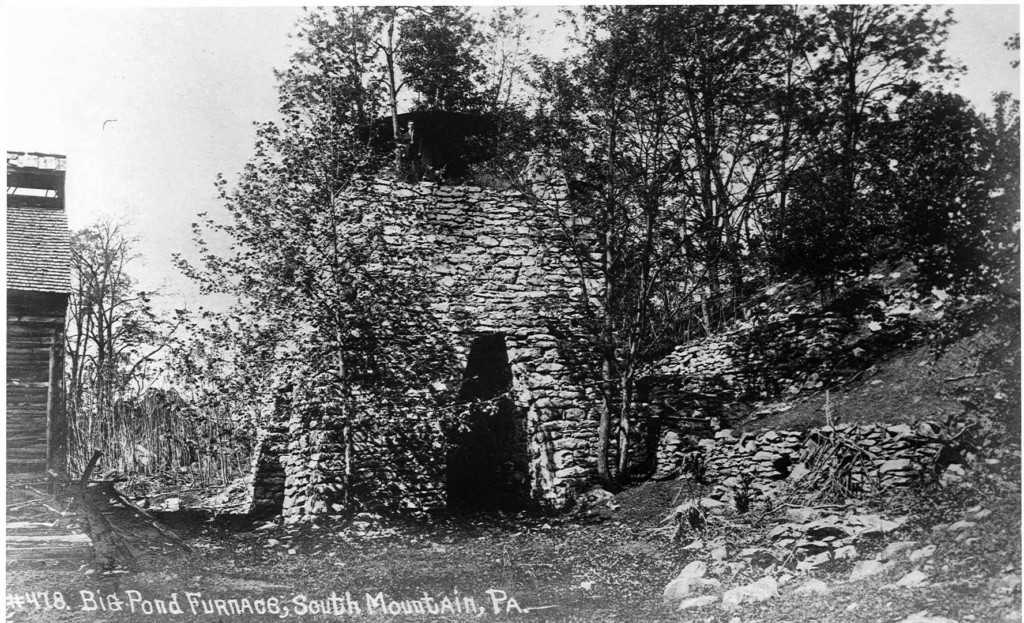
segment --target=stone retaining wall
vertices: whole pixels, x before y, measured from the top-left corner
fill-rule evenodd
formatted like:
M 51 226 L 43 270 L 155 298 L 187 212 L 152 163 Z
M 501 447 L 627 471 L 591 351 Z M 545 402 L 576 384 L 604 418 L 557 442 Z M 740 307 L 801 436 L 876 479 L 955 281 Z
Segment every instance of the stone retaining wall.
M 882 287 L 883 275 L 870 275 L 858 286 L 852 288 L 841 311 L 822 309 L 819 303 L 775 291 L 793 288 L 787 285 L 769 289 L 763 297 L 778 296 L 789 302 L 785 309 L 772 310 L 767 301 L 750 307 L 751 316 L 730 332 L 695 340 L 676 348 L 671 354 L 651 366 L 641 383 L 645 394 L 644 407 L 658 430 L 657 477 L 668 477 L 688 448 L 686 438 L 690 435 L 705 436 L 728 425 L 728 404 L 736 402 L 771 401 L 815 391 L 849 379 L 896 344 L 905 343 L 916 325 L 929 317 L 929 300 L 917 297 L 907 276 L 895 280 L 900 273 L 889 274 L 892 284 Z
M 676 475 L 685 454 L 692 450 L 691 436 L 705 436 L 720 428 L 724 421 L 724 407 L 743 393 L 746 381 L 740 358 L 735 354 L 734 334 L 722 334 L 693 341 L 675 348 L 672 353 L 657 363 L 641 381 L 642 410 L 652 422 L 652 431 L 657 437 L 654 461 L 656 465 L 655 478 L 663 479 Z
M 687 452 L 682 451 L 658 465 L 661 472 L 680 472 L 688 452 L 699 452 L 703 454 L 709 480 L 723 492 L 733 491 L 748 477 L 755 492 L 764 485 L 787 479 L 797 479 L 815 467 L 811 458 L 822 459 L 814 451 L 821 445 L 837 441 L 860 450 L 858 468 L 852 474 L 852 488 L 866 492 L 910 485 L 927 474 L 927 470 L 944 466 L 939 464 L 940 454 L 948 445 L 946 432 L 939 424 L 924 422 L 914 428 L 908 425 L 860 425 L 844 424 L 815 428 L 804 431 L 771 431 L 737 436 L 730 430 L 719 431 L 714 438 L 702 439 Z

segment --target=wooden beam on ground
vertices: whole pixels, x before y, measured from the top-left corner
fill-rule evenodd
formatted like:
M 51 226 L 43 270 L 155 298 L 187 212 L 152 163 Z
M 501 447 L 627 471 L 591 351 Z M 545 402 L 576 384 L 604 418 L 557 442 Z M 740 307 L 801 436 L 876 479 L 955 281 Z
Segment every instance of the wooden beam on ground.
M 93 542 L 95 555 L 100 564 L 106 567 L 110 567 L 119 562 L 125 567 L 136 567 L 135 557 L 124 542 L 116 533 L 110 522 L 104 515 L 103 511 L 106 506 L 105 501 L 88 489 L 89 479 L 96 464 L 102 455 L 101 451 L 95 451 L 80 479 L 76 498 L 86 524 L 88 532 Z
M 35 561 L 42 560 L 77 560 L 86 561 L 94 559 L 95 555 L 92 545 L 76 545 L 64 547 L 54 547 L 46 545 L 27 547 L 6 548 L 6 557 L 8 561 L 25 560 Z
M 164 526 L 152 515 L 131 501 L 119 491 L 111 484 L 110 489 L 116 499 L 126 506 L 130 508 L 149 520 L 154 528 L 162 534 L 181 546 L 185 551 L 190 552 L 192 551 L 190 547 L 182 538 L 172 531 Z
M 94 551 L 92 541 L 87 535 L 67 533 L 50 524 L 37 522 L 12 522 L 7 525 L 6 548 L 5 546 L 7 560 L 40 560 L 69 559 L 85 561 L 94 559 Z

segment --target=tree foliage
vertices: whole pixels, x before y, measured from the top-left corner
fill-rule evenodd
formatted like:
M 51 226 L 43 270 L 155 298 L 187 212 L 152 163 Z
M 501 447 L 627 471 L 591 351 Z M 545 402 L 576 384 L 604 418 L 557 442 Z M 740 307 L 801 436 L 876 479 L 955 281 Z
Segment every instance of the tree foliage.
M 218 182 L 229 221 L 207 220 L 196 229 L 203 262 L 181 267 L 211 292 L 238 301 L 227 314 L 210 314 L 194 330 L 204 338 L 182 360 L 195 375 L 216 380 L 215 390 L 253 406 L 266 394 L 268 379 L 289 384 L 309 418 L 329 418 L 354 442 L 356 428 L 376 437 L 405 434 L 395 415 L 444 397 L 423 388 L 448 386 L 453 351 L 443 319 L 430 306 L 443 294 L 428 277 L 433 251 L 389 241 L 389 223 L 415 227 L 419 216 L 380 194 L 362 176 L 400 165 L 399 111 L 413 91 L 415 109 L 487 113 L 500 120 L 496 164 L 480 167 L 529 193 L 528 161 L 556 167 L 570 188 L 569 210 L 551 237 L 573 249 L 582 324 L 567 328 L 588 338 L 587 370 L 598 378 L 602 398 L 597 452 L 599 477 L 607 483 L 627 478 L 640 420 L 634 411 L 643 365 L 679 341 L 718 330 L 737 317 L 745 294 L 766 277 L 808 277 L 828 296 L 844 274 L 866 270 L 882 259 L 909 256 L 916 261 L 927 287 L 982 289 L 1013 297 L 1019 192 L 1019 113 L 1008 95 L 1000 95 L 993 119 L 980 118 L 964 101 L 932 88 L 961 71 L 942 50 L 953 18 L 930 7 L 882 5 L 814 7 L 680 6 L 591 6 L 572 12 L 577 53 L 555 62 L 524 52 L 528 37 L 522 9 L 501 9 L 487 23 L 460 7 L 344 7 L 311 11 L 299 27 L 300 49 L 279 76 L 282 120 L 260 127 L 254 156 L 235 185 Z M 374 152 L 366 136 L 389 115 L 394 153 Z M 231 253 L 213 252 L 208 236 L 232 241 Z
M 476 20 L 468 7 L 442 6 L 430 6 L 411 13 L 401 24 L 401 42 L 398 47 L 398 66 L 404 75 L 406 81 L 419 97 L 416 107 L 428 110 L 466 111 L 480 109 L 483 103 L 480 92 L 482 86 L 484 67 L 476 52 L 485 42 Z
M 367 94 L 375 75 L 365 63 L 352 61 L 373 49 L 364 29 L 329 23 L 314 12 L 301 35 L 309 46 L 297 53 L 290 68 L 280 73 L 282 122 L 260 126 L 254 155 L 235 186 L 219 180 L 220 195 L 230 218 L 225 222 L 209 218 L 195 225 L 196 241 L 203 254 L 198 266 L 179 259 L 181 270 L 201 284 L 204 293 L 226 295 L 233 303 L 227 312 L 205 312 L 194 348 L 183 353 L 190 369 L 222 396 L 250 406 L 249 418 L 255 423 L 275 390 L 289 384 L 294 413 L 303 418 L 330 422 L 345 433 L 346 457 L 361 437 L 411 435 L 417 424 L 403 419 L 404 409 L 448 385 L 452 344 L 430 302 L 436 300 L 437 284 L 423 277 L 431 253 L 395 243 L 385 234 L 390 223 L 412 224 L 418 217 L 383 197 L 375 197 L 358 172 L 380 165 L 359 137 L 364 116 L 382 101 Z M 232 241 L 230 253 L 215 252 L 207 242 L 209 236 Z M 358 14 L 339 8 L 339 18 L 356 20 Z M 337 503 L 349 503 L 352 487 L 346 487 Z M 416 452 L 416 442 L 407 442 L 404 451 Z
M 887 135 L 891 140 L 885 151 L 890 160 L 885 181 L 879 185 L 891 202 L 893 231 L 902 250 L 916 261 L 925 286 L 971 289 L 986 270 L 988 240 L 997 229 L 996 205 L 991 195 L 995 189 L 988 178 L 988 171 L 992 166 L 992 136 L 981 120 L 959 96 L 925 91 L 902 104 L 897 112 L 898 120 L 890 125 Z
M 553 151 L 572 188 L 577 222 L 585 223 L 580 268 L 601 275 L 601 285 L 581 298 L 593 319 L 592 338 L 602 361 L 605 409 L 619 414 L 601 419 L 598 454 L 619 454 L 618 473 L 625 473 L 635 369 L 687 318 L 698 318 L 704 332 L 713 332 L 730 318 L 730 301 L 741 301 L 746 287 L 765 273 L 809 276 L 827 293 L 845 271 L 863 270 L 912 238 L 922 244 L 920 228 L 942 230 L 945 264 L 962 265 L 991 229 L 979 215 L 957 225 L 936 205 L 927 209 L 943 213 L 943 222 L 924 225 L 913 208 L 935 199 L 906 176 L 895 191 L 890 160 L 955 177 L 958 166 L 985 171 L 987 157 L 962 143 L 947 150 L 923 137 L 923 128 L 908 121 L 896 134 L 891 120 L 903 104 L 931 80 L 947 80 L 961 70 L 942 51 L 952 18 L 929 7 L 845 6 L 811 8 L 682 6 L 678 7 L 588 7 L 576 13 L 578 55 L 558 63 L 540 63 L 538 112 L 533 121 L 537 141 Z M 962 200 L 983 213 L 990 202 L 982 191 Z M 961 124 L 950 109 L 934 113 L 954 125 Z M 612 429 L 622 433 L 616 448 L 609 446 Z M 599 458 L 599 469 L 606 480 L 611 472 Z M 919 110 L 908 104 L 903 112 L 912 118 Z M 688 297 L 699 299 L 696 315 Z M 938 262 L 936 245 L 927 256 Z
M 814 8 L 807 24 L 814 34 L 815 49 L 808 53 L 802 71 L 811 99 L 800 115 L 798 125 L 810 147 L 802 166 L 793 170 L 788 194 L 790 202 L 771 226 L 781 231 L 774 254 L 782 273 L 801 273 L 811 277 L 827 291 L 844 271 L 865 269 L 877 255 L 873 245 L 885 223 L 872 202 L 870 183 L 882 157 L 877 140 L 880 127 L 903 100 L 917 92 L 924 81 L 949 79 L 962 69 L 944 57 L 943 45 L 952 21 L 950 10 L 936 18 L 933 8 L 887 5 L 843 6 Z
M 540 90 L 545 94 L 537 121 L 539 139 L 556 153 L 573 190 L 574 220 L 583 225 L 577 238 L 581 276 L 599 275 L 597 288 L 579 297 L 592 323 L 588 330 L 601 360 L 603 404 L 597 467 L 607 481 L 613 477 L 607 464 L 612 427 L 618 430 L 616 474 L 626 478 L 637 376 L 641 362 L 676 337 L 691 294 L 700 293 L 703 331 L 713 331 L 721 320 L 711 309 L 718 304 L 722 273 L 740 291 L 743 281 L 743 246 L 749 246 L 750 221 L 768 199 L 775 147 L 768 76 L 781 76 L 785 65 L 772 48 L 787 12 L 736 7 L 586 7 L 577 33 L 583 53 L 562 63 L 548 64 L 541 75 Z

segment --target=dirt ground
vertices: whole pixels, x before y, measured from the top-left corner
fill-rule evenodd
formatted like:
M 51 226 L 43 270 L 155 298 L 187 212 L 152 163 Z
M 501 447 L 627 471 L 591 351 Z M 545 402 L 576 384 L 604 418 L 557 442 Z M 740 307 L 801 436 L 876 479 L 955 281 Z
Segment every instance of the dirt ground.
M 864 510 L 911 518 L 899 530 L 862 545 L 863 558 L 897 540 L 935 545 L 934 553 L 924 561 L 902 563 L 862 581 L 848 581 L 854 561 L 838 561 L 831 568 L 803 575 L 776 568 L 765 569 L 738 556 L 744 548 L 763 542 L 766 533 L 781 520 L 776 514 L 759 519 L 754 512 L 673 542 L 666 511 L 688 494 L 684 482 L 647 483 L 626 490 L 600 508 L 560 517 L 498 514 L 399 520 L 364 515 L 351 520 L 289 528 L 236 516 L 212 516 L 186 512 L 164 514 L 162 519 L 194 548 L 191 554 L 169 548 L 141 556 L 139 569 L 106 572 L 77 564 L 7 563 L 8 621 L 251 621 L 276 620 L 456 621 L 483 619 L 550 621 L 706 621 L 710 622 L 857 621 L 900 621 L 920 611 L 962 622 L 1020 620 L 1020 498 L 1019 451 L 1002 464 L 986 464 L 957 488 L 903 491 L 863 503 Z M 726 612 L 718 603 L 680 613 L 662 601 L 662 589 L 688 562 L 707 559 L 724 590 L 770 574 L 786 579 L 773 599 Z M 928 575 L 926 586 L 900 588 L 893 583 L 913 567 Z M 800 595 L 795 589 L 812 577 L 825 581 L 828 595 Z M 726 546 L 727 558 L 715 564 L 702 544 L 714 537 Z M 948 526 L 981 508 L 988 512 L 965 533 Z

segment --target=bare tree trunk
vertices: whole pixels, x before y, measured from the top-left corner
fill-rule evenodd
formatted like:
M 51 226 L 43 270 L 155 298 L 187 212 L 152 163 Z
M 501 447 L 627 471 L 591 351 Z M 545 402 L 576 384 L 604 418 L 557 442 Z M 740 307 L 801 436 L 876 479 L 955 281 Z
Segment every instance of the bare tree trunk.
M 348 391 L 344 355 L 340 350 L 340 340 L 339 342 L 339 351 L 337 355 L 337 363 L 339 367 L 339 374 L 341 399 L 340 403 L 343 410 L 342 417 L 344 422 L 343 427 L 344 463 L 343 488 L 343 501 L 347 508 L 351 500 L 353 451 L 353 435 L 348 406 Z
M 395 61 L 394 32 L 397 15 L 397 7 L 391 7 L 390 15 L 386 33 L 386 45 L 383 49 L 386 65 L 388 81 L 389 105 L 391 115 L 394 146 L 394 163 L 396 174 L 400 173 L 402 161 L 400 149 L 397 143 L 399 132 L 397 117 L 397 99 L 398 89 L 395 74 Z
M 618 482 L 623 483 L 628 475 L 628 468 L 631 449 L 630 439 L 631 429 L 630 415 L 632 411 L 633 393 L 633 378 L 632 363 L 627 363 L 627 369 L 620 374 L 620 393 L 618 443 L 619 450 L 617 476 Z
M 603 260 L 604 286 L 602 344 L 602 394 L 603 398 L 599 428 L 597 463 L 598 477 L 606 487 L 617 489 L 617 484 L 609 466 L 609 458 L 611 435 L 612 415 L 615 411 L 614 398 L 616 392 L 617 358 L 615 344 L 614 307 L 616 296 L 616 282 L 617 252 L 614 228 L 617 212 L 613 197 L 606 198 L 609 226 L 605 232 Z M 616 134 L 613 129 L 609 146 L 610 153 L 614 153 L 616 145 Z M 613 166 L 609 164 L 609 180 L 613 180 L 614 176 Z
M 610 471 L 609 458 L 612 414 L 614 410 L 614 356 L 609 356 L 606 351 L 602 367 L 602 398 L 598 431 L 597 466 L 597 475 L 602 484 L 607 488 L 613 489 L 617 488 L 615 481 Z

